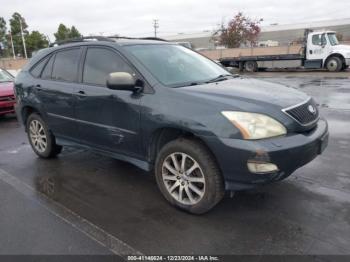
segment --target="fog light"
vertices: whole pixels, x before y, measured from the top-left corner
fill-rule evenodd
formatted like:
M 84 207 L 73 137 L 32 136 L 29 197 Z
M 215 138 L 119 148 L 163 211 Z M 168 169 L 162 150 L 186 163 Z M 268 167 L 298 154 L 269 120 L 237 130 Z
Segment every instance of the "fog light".
M 278 171 L 278 167 L 275 164 L 269 163 L 258 162 L 248 161 L 247 165 L 250 172 L 254 173 L 259 174 L 269 173 Z

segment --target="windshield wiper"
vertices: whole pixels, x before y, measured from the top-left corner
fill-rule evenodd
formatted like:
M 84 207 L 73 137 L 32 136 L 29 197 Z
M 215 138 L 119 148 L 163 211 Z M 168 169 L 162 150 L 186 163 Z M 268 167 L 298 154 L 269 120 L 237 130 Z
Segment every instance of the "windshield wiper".
M 205 82 L 207 83 L 211 83 L 221 81 L 227 80 L 227 77 L 235 77 L 234 75 L 230 74 L 222 74 L 208 81 Z

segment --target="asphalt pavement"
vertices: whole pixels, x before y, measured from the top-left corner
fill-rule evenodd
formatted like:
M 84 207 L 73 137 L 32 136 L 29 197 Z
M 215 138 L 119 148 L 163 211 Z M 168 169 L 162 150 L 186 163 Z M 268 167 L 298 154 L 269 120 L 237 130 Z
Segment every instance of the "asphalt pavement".
M 25 132 L 15 118 L 10 116 L 0 120 L 0 254 L 189 254 L 350 254 L 350 78 L 308 74 L 300 74 L 276 73 L 262 73 L 247 76 L 262 78 L 267 81 L 282 83 L 301 90 L 315 97 L 320 106 L 322 115 L 328 119 L 330 130 L 329 146 L 323 154 L 307 165 L 299 169 L 286 180 L 245 192 L 239 192 L 232 198 L 227 197 L 209 213 L 199 216 L 187 214 L 170 206 L 162 197 L 152 175 L 129 164 L 81 149 L 67 147 L 59 157 L 49 160 L 39 159 L 31 150 Z

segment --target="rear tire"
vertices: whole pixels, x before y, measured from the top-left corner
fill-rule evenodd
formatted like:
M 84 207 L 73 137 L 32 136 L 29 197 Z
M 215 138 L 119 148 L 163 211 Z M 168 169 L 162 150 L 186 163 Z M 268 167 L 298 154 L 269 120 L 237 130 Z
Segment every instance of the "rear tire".
M 245 71 L 250 72 L 256 72 L 258 68 L 257 62 L 255 61 L 246 61 L 244 65 Z
M 157 157 L 155 167 L 155 175 L 158 186 L 164 197 L 173 205 L 181 209 L 194 214 L 202 214 L 213 208 L 223 197 L 225 192 L 224 187 L 224 182 L 221 173 L 215 160 L 210 151 L 200 141 L 181 138 L 170 142 L 161 149 Z
M 44 158 L 50 158 L 54 157 L 59 154 L 62 150 L 62 146 L 56 144 L 54 135 L 53 135 L 40 115 L 36 113 L 32 113 L 28 118 L 26 123 L 26 127 L 28 138 L 33 150 L 39 157 Z
M 327 70 L 331 72 L 336 72 L 340 71 L 343 67 L 343 63 L 342 60 L 338 57 L 335 56 L 331 57 L 327 60 L 326 65 Z

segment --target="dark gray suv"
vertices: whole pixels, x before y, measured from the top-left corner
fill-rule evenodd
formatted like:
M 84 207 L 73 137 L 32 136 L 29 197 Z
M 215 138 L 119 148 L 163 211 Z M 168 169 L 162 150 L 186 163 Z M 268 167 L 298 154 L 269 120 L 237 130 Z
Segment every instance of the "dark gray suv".
M 64 43 L 38 52 L 16 77 L 15 86 L 17 104 L 16 111 L 26 128 L 29 140 L 35 153 L 44 158 L 53 157 L 60 153 L 64 145 L 85 147 L 105 155 L 130 162 L 145 170 L 153 170 L 161 192 L 170 203 L 187 211 L 198 214 L 208 211 L 223 198 L 225 190 L 241 190 L 284 179 L 297 169 L 313 159 L 327 147 L 328 133 L 327 122 L 321 118 L 315 101 L 304 93 L 279 85 L 261 81 L 233 76 L 221 66 L 201 55 L 185 47 L 159 40 L 108 38 L 98 38 L 93 41 L 82 39 Z

